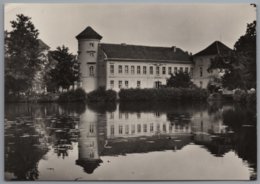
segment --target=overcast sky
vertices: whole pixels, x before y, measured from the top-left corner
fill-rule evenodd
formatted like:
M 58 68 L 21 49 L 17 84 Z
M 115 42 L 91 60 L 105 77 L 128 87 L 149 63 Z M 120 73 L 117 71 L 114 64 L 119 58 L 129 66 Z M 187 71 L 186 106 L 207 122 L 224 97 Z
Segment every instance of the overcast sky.
M 63 44 L 68 47 L 75 55 L 77 52 L 77 41 L 75 36 L 88 26 L 90 26 L 104 37 L 100 42 L 109 43 L 122 43 L 155 46 L 176 46 L 186 51 L 195 53 L 203 49 L 214 41 L 219 40 L 231 48 L 241 35 L 245 34 L 246 29 L 246 25 L 256 19 L 256 9 L 248 4 L 7 4 L 5 8 L 5 30 L 11 31 L 10 21 L 16 19 L 16 15 L 21 13 L 32 18 L 32 21 L 40 33 L 39 37 L 48 45 L 53 49 Z

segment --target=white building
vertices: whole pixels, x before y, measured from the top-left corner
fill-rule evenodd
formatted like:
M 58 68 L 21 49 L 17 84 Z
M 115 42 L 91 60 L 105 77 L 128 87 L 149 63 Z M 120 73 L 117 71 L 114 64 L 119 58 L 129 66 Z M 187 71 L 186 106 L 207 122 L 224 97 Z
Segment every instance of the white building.
M 193 70 L 195 70 L 194 77 L 195 84 L 201 87 L 205 88 L 207 85 L 209 74 L 206 74 L 209 63 L 207 59 L 208 55 L 197 53 L 193 63 L 192 55 L 175 46 L 171 47 L 158 47 L 122 44 L 114 44 L 100 43 L 102 37 L 90 27 L 88 27 L 75 37 L 78 39 L 78 59 L 80 64 L 81 82 L 82 87 L 87 93 L 100 87 L 104 87 L 107 89 L 111 89 L 118 91 L 123 88 L 158 88 L 162 85 L 166 85 L 166 79 L 169 78 L 171 73 L 176 73 L 179 71 L 190 73 L 191 77 L 193 77 Z M 205 75 L 201 76 L 201 67 Z M 204 61 L 200 62 L 200 59 L 206 57 Z M 230 50 L 228 47 L 224 46 Z M 217 54 L 219 53 L 217 49 Z

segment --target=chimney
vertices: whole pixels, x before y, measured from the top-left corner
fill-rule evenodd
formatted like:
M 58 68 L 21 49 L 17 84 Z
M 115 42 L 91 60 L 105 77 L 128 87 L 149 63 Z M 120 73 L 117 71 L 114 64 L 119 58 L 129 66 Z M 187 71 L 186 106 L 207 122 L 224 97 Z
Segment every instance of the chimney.
M 176 48 L 177 47 L 173 46 L 172 47 L 173 52 L 176 52 Z

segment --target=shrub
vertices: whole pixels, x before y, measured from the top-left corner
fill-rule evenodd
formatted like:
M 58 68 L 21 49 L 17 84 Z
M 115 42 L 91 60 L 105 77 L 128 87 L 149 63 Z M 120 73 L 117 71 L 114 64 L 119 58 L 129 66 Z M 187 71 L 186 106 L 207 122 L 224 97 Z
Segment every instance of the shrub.
M 111 90 L 105 90 L 104 86 L 99 88 L 89 93 L 88 92 L 87 99 L 90 102 L 111 102 L 116 101 L 117 97 L 117 93 L 115 91 Z
M 121 89 L 119 93 L 120 100 L 123 101 L 174 101 L 183 100 L 181 101 L 188 100 L 206 100 L 208 96 L 208 92 L 204 89 L 196 88 L 161 88 L 159 89 Z
M 239 89 L 235 91 L 233 95 L 233 99 L 235 102 L 246 103 L 246 101 L 247 95 L 245 91 Z
M 80 89 L 77 89 L 73 91 L 63 92 L 65 93 L 60 94 L 60 95 L 57 101 L 60 102 L 86 102 L 87 96 L 87 95 L 83 89 L 79 88 Z

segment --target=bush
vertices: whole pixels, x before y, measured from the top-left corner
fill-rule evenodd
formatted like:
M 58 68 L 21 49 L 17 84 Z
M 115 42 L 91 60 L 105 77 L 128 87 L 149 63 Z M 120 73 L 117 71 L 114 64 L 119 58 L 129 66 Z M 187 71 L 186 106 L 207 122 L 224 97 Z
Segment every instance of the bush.
M 256 99 L 256 94 L 254 91 L 253 93 L 249 93 L 247 96 L 246 101 L 250 104 L 256 104 L 257 98 Z
M 65 93 L 60 94 L 60 95 L 57 101 L 60 102 L 86 102 L 87 96 L 87 95 L 83 89 L 79 88 L 80 89 L 77 89 L 73 91 L 63 92 Z
M 116 101 L 117 97 L 117 93 L 115 91 L 111 90 L 105 90 L 105 88 L 102 87 L 98 88 L 98 89 L 91 92 L 87 95 L 87 101 L 92 102 L 111 102 Z
M 241 90 L 236 90 L 233 95 L 233 99 L 235 102 L 246 103 L 246 101 L 247 95 L 245 91 Z
M 208 96 L 208 92 L 204 89 L 196 88 L 161 88 L 159 89 L 121 89 L 119 93 L 120 100 L 123 101 L 176 101 L 183 100 L 181 101 L 190 100 L 206 100 Z

